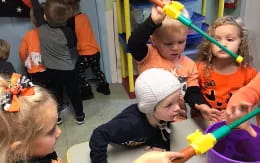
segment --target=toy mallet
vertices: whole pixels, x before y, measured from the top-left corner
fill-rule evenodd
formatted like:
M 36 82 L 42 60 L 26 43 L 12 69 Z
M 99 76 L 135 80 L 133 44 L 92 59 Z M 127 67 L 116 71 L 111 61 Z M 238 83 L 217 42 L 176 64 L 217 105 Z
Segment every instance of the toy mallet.
M 239 119 L 228 125 L 224 125 L 213 132 L 212 133 L 208 133 L 204 135 L 198 130 L 197 130 L 193 133 L 187 136 L 187 139 L 189 143 L 189 146 L 181 150 L 180 152 L 184 154 L 184 158 L 172 161 L 174 162 L 172 163 L 182 163 L 186 161 L 195 155 L 199 155 L 203 154 L 209 150 L 214 147 L 218 140 L 219 140 L 230 133 L 233 128 L 235 128 L 246 121 L 250 119 L 258 114 L 260 114 L 260 108 L 256 108 L 250 113 L 244 116 Z
M 194 30 L 200 34 L 212 43 L 216 45 L 228 54 L 233 57 L 236 61 L 236 62 L 240 63 L 243 61 L 243 57 L 236 54 L 228 49 L 217 41 L 217 40 L 210 36 L 198 27 L 192 23 L 192 21 L 181 14 L 181 12 L 184 7 L 184 5 L 179 2 L 175 1 L 172 1 L 172 2 L 168 4 L 164 4 L 161 0 L 149 0 L 153 3 L 161 7 L 166 15 L 174 19 L 176 19 L 188 27 L 192 28 Z

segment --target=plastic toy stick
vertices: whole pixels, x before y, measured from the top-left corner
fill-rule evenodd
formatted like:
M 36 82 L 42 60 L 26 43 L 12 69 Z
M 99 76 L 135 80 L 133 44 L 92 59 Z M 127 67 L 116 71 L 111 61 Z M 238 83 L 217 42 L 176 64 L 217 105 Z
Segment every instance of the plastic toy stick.
M 184 158 L 172 161 L 174 162 L 172 163 L 182 163 L 186 161 L 195 155 L 203 154 L 209 150 L 214 147 L 217 142 L 217 140 L 219 140 L 230 133 L 233 128 L 235 128 L 246 121 L 250 119 L 258 114 L 260 114 L 260 108 L 257 108 L 248 114 L 244 116 L 239 119 L 228 125 L 224 125 L 213 132 L 212 133 L 208 133 L 205 135 L 204 135 L 198 130 L 191 134 L 187 136 L 187 140 L 189 141 L 190 145 L 182 150 L 180 152 L 184 154 Z
M 160 0 L 151 0 L 151 2 L 162 8 L 167 16 L 171 17 L 171 18 L 179 20 L 179 21 L 188 27 L 192 28 L 192 29 L 200 34 L 212 43 L 216 45 L 232 57 L 239 63 L 240 63 L 243 61 L 243 57 L 236 54 L 228 49 L 223 45 L 220 43 L 215 39 L 206 33 L 198 27 L 192 23 L 192 21 L 181 14 L 181 11 L 184 7 L 184 5 L 179 2 L 175 1 L 173 1 L 169 4 L 162 4 L 164 3 Z

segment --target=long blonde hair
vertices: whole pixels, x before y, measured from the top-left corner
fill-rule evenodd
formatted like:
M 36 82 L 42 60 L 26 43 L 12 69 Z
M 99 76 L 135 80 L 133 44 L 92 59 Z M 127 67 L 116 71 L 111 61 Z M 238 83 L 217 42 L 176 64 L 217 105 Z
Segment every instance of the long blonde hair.
M 215 22 L 214 23 L 210 25 L 207 31 L 208 34 L 213 37 L 215 34 L 215 29 L 220 26 L 223 25 L 229 24 L 231 25 L 235 25 L 240 31 L 240 36 L 241 42 L 238 49 L 237 54 L 243 57 L 244 59 L 242 64 L 241 62 L 241 65 L 246 67 L 250 62 L 252 60 L 252 56 L 250 56 L 249 51 L 248 35 L 248 31 L 243 23 L 241 18 L 239 18 L 235 19 L 234 17 L 230 16 L 225 16 L 215 20 Z M 211 42 L 205 39 L 204 38 L 199 47 L 199 53 L 198 51 L 197 61 L 201 61 L 205 63 L 206 63 L 205 74 L 209 73 L 213 56 L 211 49 Z
M 20 105 L 20 111 L 15 113 L 4 111 L 3 106 L 0 106 L 0 125 L 1 123 L 0 132 L 0 162 L 2 163 L 8 162 L 12 163 L 18 160 L 28 160 L 33 156 L 30 156 L 31 150 L 32 141 L 43 132 L 44 127 L 43 120 L 44 119 L 43 114 L 47 108 L 41 107 L 45 104 L 49 102 L 54 103 L 52 104 L 57 105 L 54 99 L 50 93 L 45 89 L 35 85 L 34 90 L 34 95 L 26 96 L 18 96 L 18 100 Z M 6 79 L 0 76 L 0 99 L 6 94 L 6 90 L 10 82 L 10 79 Z M 26 146 L 22 153 L 17 154 L 11 150 L 11 145 L 17 141 L 22 141 Z
M 234 17 L 230 16 L 225 16 L 218 19 L 211 25 L 209 27 L 207 31 L 207 32 L 210 36 L 214 36 L 216 28 L 222 25 L 230 24 L 231 25 L 235 25 L 240 31 L 240 37 L 241 41 L 237 54 L 243 57 L 244 59 L 243 65 L 244 64 L 248 64 L 251 58 L 250 57 L 249 52 L 248 33 L 248 31 L 240 18 L 236 19 Z M 201 61 L 211 62 L 212 56 L 210 47 L 212 43 L 209 41 L 205 39 L 204 38 L 199 47 L 198 60 Z

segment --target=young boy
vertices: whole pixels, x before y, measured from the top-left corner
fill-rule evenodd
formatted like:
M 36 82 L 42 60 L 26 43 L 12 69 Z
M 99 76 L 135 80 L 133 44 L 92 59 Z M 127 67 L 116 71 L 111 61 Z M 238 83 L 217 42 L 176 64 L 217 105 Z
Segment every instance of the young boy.
M 186 114 L 180 108 L 179 104 L 181 91 L 181 85 L 177 78 L 171 72 L 158 68 L 152 68 L 141 73 L 137 79 L 135 85 L 135 91 L 137 100 L 137 104 L 131 105 L 111 120 L 95 129 L 92 134 L 89 145 L 91 150 L 90 155 L 92 163 L 107 163 L 107 147 L 109 143 L 122 144 L 128 146 L 146 145 L 155 150 L 169 150 L 170 146 L 169 141 L 169 136 L 170 130 L 168 127 L 169 122 L 175 121 L 176 116 Z M 160 80 L 154 80 L 154 78 L 160 78 Z
M 47 0 L 44 7 L 44 17 L 47 23 L 44 22 L 43 17 L 42 8 L 38 1 L 39 0 L 31 0 L 35 15 L 37 23 L 39 26 L 39 35 L 41 46 L 41 51 L 43 63 L 47 70 L 47 77 L 50 81 L 50 86 L 53 91 L 54 89 L 59 105 L 62 104 L 63 88 L 66 88 L 67 94 L 72 104 L 76 117 L 76 124 L 83 124 L 85 120 L 85 115 L 83 111 L 83 106 L 82 101 L 80 95 L 79 84 L 77 78 L 77 72 L 75 66 L 77 61 L 78 55 L 76 44 L 76 37 L 74 31 L 70 27 L 66 25 L 68 20 L 72 15 L 72 11 L 71 9 L 64 0 Z M 61 117 L 59 117 L 58 123 L 61 123 L 62 121 Z M 59 112 L 61 111 L 61 107 L 59 106 Z
M 66 0 L 67 2 L 71 7 L 73 11 L 73 17 L 69 19 L 69 25 L 70 23 L 74 29 L 75 27 L 75 31 L 77 39 L 77 49 L 80 56 L 76 66 L 78 70 L 81 90 L 81 95 L 83 99 L 89 99 L 94 97 L 92 91 L 91 87 L 88 81 L 87 81 L 85 72 L 86 68 L 91 68 L 93 74 L 97 80 L 97 86 L 96 91 L 105 95 L 109 95 L 110 93 L 109 85 L 106 80 L 105 75 L 101 70 L 100 63 L 100 49 L 98 45 L 93 31 L 91 25 L 90 21 L 87 15 L 83 13 L 80 12 L 79 8 L 80 0 Z
M 1 39 L 0 40 L 0 74 L 11 75 L 14 71 L 15 73 L 15 70 L 12 64 L 13 63 L 11 63 L 7 61 L 9 56 L 10 50 L 10 46 L 5 40 Z
M 188 28 L 180 22 L 171 18 L 167 17 L 163 12 L 162 8 L 155 6 L 152 7 L 151 15 L 140 25 L 133 31 L 128 41 L 128 46 L 130 51 L 134 58 L 138 63 L 138 69 L 139 73 L 140 73 L 147 69 L 155 67 L 163 68 L 176 74 L 183 85 L 183 94 L 185 93 L 184 100 L 193 108 L 195 108 L 195 103 L 196 104 L 201 104 L 200 107 L 208 107 L 206 102 L 201 93 L 198 82 L 198 71 L 196 65 L 194 61 L 187 57 L 182 55 L 185 47 L 187 34 L 188 34 Z M 184 9 L 182 14 L 188 17 L 187 11 Z M 152 44 L 146 44 L 150 37 Z M 195 111 L 195 109 L 192 109 L 191 112 Z

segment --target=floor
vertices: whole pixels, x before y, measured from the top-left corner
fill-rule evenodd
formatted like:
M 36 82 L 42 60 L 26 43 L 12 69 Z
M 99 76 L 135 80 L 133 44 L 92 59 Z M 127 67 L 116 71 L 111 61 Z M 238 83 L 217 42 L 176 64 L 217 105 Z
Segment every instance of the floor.
M 93 89 L 92 87 L 95 98 L 90 100 L 83 101 L 84 109 L 86 116 L 86 122 L 81 125 L 76 125 L 74 117 L 72 113 L 72 109 L 70 107 L 62 112 L 63 122 L 59 127 L 61 128 L 62 132 L 61 136 L 60 136 L 56 145 L 56 150 L 58 154 L 65 163 L 66 161 L 66 153 L 68 148 L 73 145 L 88 141 L 90 137 L 93 130 L 98 126 L 108 121 L 113 118 L 116 114 L 120 112 L 129 105 L 136 102 L 134 100 L 129 98 L 126 92 L 121 84 L 111 84 L 110 87 L 111 91 L 111 95 L 107 96 L 96 92 L 94 87 Z

